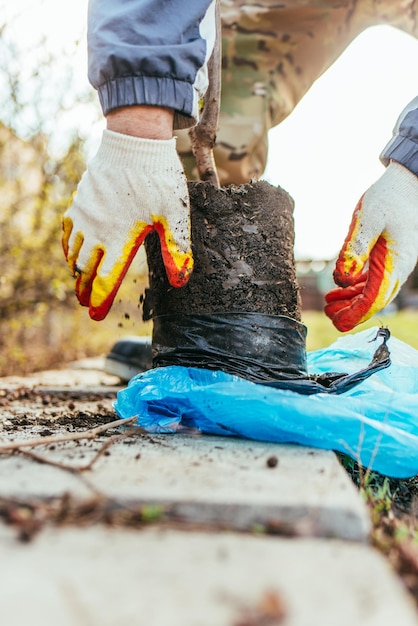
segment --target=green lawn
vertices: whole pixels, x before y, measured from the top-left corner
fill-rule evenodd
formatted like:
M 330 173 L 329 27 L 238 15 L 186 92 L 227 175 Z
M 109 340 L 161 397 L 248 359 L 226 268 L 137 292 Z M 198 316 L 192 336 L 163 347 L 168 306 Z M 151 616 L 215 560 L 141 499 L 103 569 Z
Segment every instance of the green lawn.
M 383 326 L 388 327 L 393 336 L 418 349 L 418 309 L 408 309 L 392 314 L 383 315 L 381 314 L 362 324 L 349 333 L 341 333 L 334 327 L 329 319 L 322 312 L 310 311 L 303 312 L 302 321 L 308 327 L 307 342 L 307 350 L 310 351 L 329 346 L 332 342 L 346 334 L 352 334 L 376 326 Z

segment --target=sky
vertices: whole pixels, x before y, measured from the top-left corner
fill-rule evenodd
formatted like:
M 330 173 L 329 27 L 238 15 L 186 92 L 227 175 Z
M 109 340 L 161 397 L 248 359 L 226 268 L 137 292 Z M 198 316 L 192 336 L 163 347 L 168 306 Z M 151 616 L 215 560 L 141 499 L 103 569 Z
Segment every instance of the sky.
M 270 131 L 268 164 L 263 178 L 284 188 L 295 200 L 295 255 L 297 259 L 332 259 L 337 255 L 348 229 L 352 213 L 359 198 L 366 189 L 384 173 L 378 156 L 391 137 L 392 130 L 401 111 L 418 93 L 417 69 L 418 65 L 418 40 L 389 26 L 377 26 L 369 29 L 358 36 L 326 73 L 317 80 L 289 117 L 278 126 Z M 65 49 L 77 37 L 85 38 L 87 0 L 73 0 L 69 3 L 58 0 L 0 0 L 3 20 L 12 15 L 21 14 L 22 18 L 16 22 L 14 36 L 29 42 L 44 34 L 52 51 Z M 84 132 L 91 127 L 90 149 L 94 151 L 99 142 L 103 123 L 91 124 L 97 113 L 96 109 L 91 115 L 80 116 L 75 111 L 73 121 Z M 79 87 L 88 86 L 85 47 L 82 42 L 77 60 Z
M 392 135 L 392 130 L 401 111 L 418 93 L 418 40 L 392 27 L 378 26 L 363 32 L 316 82 L 287 119 L 270 132 L 270 149 L 265 178 L 287 190 L 295 201 L 295 228 L 296 236 L 295 257 L 300 258 L 332 258 L 337 255 L 345 237 L 356 204 L 362 193 L 383 174 L 384 168 L 380 162 L 379 155 Z

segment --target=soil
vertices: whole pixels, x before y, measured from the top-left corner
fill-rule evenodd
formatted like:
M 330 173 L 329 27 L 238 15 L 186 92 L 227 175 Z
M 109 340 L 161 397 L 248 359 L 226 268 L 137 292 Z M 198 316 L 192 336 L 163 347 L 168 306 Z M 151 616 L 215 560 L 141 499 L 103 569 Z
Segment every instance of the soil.
M 183 313 L 193 314 L 225 312 L 247 312 L 285 316 L 301 321 L 301 304 L 294 259 L 294 239 L 293 200 L 283 189 L 270 185 L 265 180 L 238 186 L 232 185 L 219 189 L 207 182 L 190 182 L 191 220 L 192 245 L 195 262 L 194 270 L 188 283 L 183 289 L 173 289 L 168 282 L 162 261 L 157 234 L 147 236 L 146 249 L 150 271 L 150 287 L 146 292 L 143 304 L 143 316 L 145 321 L 159 315 Z
M 414 519 L 414 524 L 418 515 L 418 475 L 407 479 L 401 479 L 386 477 L 373 470 L 368 479 L 369 488 L 372 492 L 379 493 L 385 483 L 387 484 L 387 492 L 390 498 L 392 511 L 398 519 L 408 520 L 410 516 Z M 343 461 L 344 467 L 356 486 L 361 489 L 364 478 L 365 470 L 358 465 L 358 463 L 351 461 L 348 464 Z M 339 458 L 344 458 L 344 455 L 338 454 Z
M 48 436 L 59 427 L 64 427 L 69 430 L 86 429 L 110 422 L 115 418 L 113 403 L 116 393 L 111 390 L 98 393 L 83 390 L 67 389 L 62 390 L 35 388 L 20 386 L 16 388 L 0 389 L 0 408 L 1 412 L 0 435 L 3 431 L 9 434 L 27 431 L 31 432 L 34 427 L 45 427 L 37 433 L 41 436 Z
M 343 464 L 354 483 L 363 493 L 369 508 L 373 526 L 371 540 L 374 545 L 388 560 L 410 593 L 418 609 L 418 554 L 417 531 L 418 507 L 418 476 L 407 479 L 398 479 L 386 477 L 376 472 L 371 472 L 367 479 L 367 487 L 364 486 L 366 471 L 351 461 Z

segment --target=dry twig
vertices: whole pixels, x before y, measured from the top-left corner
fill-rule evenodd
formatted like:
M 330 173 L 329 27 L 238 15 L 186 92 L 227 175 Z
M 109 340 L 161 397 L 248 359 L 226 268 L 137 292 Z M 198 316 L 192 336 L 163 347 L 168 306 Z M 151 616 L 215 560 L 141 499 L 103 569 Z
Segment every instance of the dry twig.
M 108 439 L 100 448 L 89 462 L 83 465 L 73 465 L 49 458 L 27 449 L 42 445 L 49 445 L 85 439 L 92 440 L 107 430 L 124 425 L 130 424 L 137 419 L 137 416 L 129 418 L 116 420 L 93 428 L 86 431 L 61 435 L 38 438 L 20 442 L 4 443 L 0 444 L 0 454 L 8 454 L 18 453 L 32 459 L 37 462 L 67 471 L 79 477 L 86 485 L 90 489 L 100 498 L 104 498 L 104 495 L 82 475 L 83 472 L 91 470 L 94 464 L 101 455 L 112 445 L 118 441 L 139 432 L 143 433 L 143 429 L 139 428 L 132 429 L 124 433 L 116 435 Z
M 33 451 L 20 449 L 16 451 L 40 463 L 45 464 L 74 473 L 78 473 L 91 470 L 96 461 L 114 444 L 139 432 L 135 429 L 134 430 L 130 430 L 125 433 L 111 437 L 102 445 L 90 461 L 83 465 L 74 465 L 65 463 L 45 457 L 34 452 Z

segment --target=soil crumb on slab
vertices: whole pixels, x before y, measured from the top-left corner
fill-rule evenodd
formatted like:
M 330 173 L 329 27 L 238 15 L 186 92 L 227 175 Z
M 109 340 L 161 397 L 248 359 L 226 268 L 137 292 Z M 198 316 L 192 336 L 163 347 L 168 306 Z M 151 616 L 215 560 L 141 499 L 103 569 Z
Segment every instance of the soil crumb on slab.
M 148 259 L 150 287 L 146 292 L 143 304 L 143 318 L 147 320 L 159 315 L 183 313 L 191 314 L 225 312 L 246 312 L 275 315 L 283 315 L 301 321 L 301 304 L 294 259 L 294 222 L 293 218 L 294 202 L 287 192 L 264 181 L 259 181 L 237 187 L 233 185 L 219 189 L 209 183 L 199 182 L 190 182 L 192 245 L 195 263 L 194 270 L 188 283 L 184 288 L 176 289 L 170 286 L 163 265 L 158 237 L 156 233 L 149 234 L 145 245 Z

